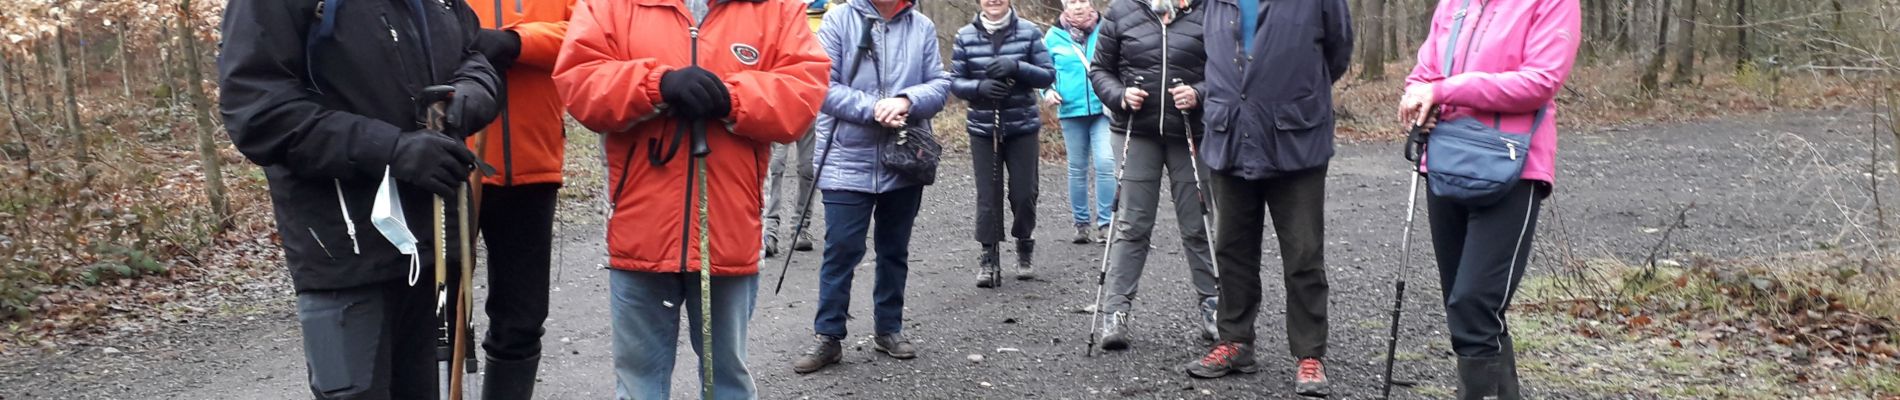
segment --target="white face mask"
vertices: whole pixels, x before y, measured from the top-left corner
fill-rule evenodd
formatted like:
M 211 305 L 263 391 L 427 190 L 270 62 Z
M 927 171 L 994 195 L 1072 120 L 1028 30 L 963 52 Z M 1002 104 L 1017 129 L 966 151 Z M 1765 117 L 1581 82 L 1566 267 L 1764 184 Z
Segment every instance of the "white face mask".
M 409 228 L 402 207 L 401 197 L 396 188 L 396 183 L 390 176 L 387 168 L 376 193 L 371 215 L 371 223 L 400 253 L 411 256 L 411 263 L 408 284 L 414 287 L 420 275 L 420 259 L 417 255 L 418 251 L 418 240 Z

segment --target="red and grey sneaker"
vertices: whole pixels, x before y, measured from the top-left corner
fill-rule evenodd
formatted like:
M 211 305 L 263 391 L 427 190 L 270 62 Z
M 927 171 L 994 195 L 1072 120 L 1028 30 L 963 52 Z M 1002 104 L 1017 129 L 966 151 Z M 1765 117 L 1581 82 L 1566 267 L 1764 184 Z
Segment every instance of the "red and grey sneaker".
M 1299 360 L 1296 378 L 1296 393 L 1303 396 L 1314 397 L 1325 397 L 1329 395 L 1328 382 L 1324 370 L 1324 366 L 1321 360 L 1317 358 L 1307 358 Z
M 1187 365 L 1186 370 L 1189 375 L 1196 378 L 1208 379 L 1221 377 L 1233 372 L 1246 373 L 1253 373 L 1257 371 L 1257 366 L 1254 356 L 1254 350 L 1251 344 L 1224 341 L 1216 344 L 1208 354 L 1198 360 Z

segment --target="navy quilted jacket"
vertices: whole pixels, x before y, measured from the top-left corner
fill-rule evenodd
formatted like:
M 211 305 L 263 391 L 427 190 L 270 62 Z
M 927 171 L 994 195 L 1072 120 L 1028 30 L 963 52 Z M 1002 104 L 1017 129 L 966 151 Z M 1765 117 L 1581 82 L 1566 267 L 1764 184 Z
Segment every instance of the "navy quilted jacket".
M 1023 135 L 1035 135 L 1041 128 L 1036 90 L 1050 87 L 1055 79 L 1051 56 L 1044 43 L 1042 32 L 1032 23 L 1021 19 L 1012 12 L 1008 25 L 993 34 L 983 30 L 979 16 L 958 31 L 950 70 L 953 80 L 950 90 L 957 96 L 970 102 L 966 132 L 973 136 L 988 138 L 995 132 L 1001 131 L 1005 138 Z M 978 93 L 980 83 L 988 79 L 985 68 L 993 62 L 1015 62 L 1020 63 L 1008 96 L 1001 100 L 987 99 Z

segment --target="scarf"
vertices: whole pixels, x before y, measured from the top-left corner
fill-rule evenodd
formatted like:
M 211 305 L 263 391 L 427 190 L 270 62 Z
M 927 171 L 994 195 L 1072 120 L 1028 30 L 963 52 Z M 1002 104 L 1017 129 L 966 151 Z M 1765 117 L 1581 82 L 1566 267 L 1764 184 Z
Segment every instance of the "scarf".
M 979 12 L 978 18 L 983 27 L 987 32 L 994 33 L 1005 27 L 1014 16 L 1014 11 L 1012 10 L 1007 14 L 998 20 L 993 21 Z
M 1063 13 L 1061 21 L 1071 32 L 1077 36 L 1084 36 L 1089 31 L 1091 31 L 1099 19 L 1099 13 L 1092 9 L 1082 15 L 1072 17 L 1071 13 Z

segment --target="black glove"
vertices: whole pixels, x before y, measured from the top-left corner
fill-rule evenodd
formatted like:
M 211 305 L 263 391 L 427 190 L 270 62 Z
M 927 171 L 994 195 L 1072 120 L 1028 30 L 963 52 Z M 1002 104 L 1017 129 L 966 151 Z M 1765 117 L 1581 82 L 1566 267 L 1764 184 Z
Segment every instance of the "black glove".
M 1005 99 L 1009 94 L 1010 88 L 1007 83 L 997 80 L 983 80 L 978 85 L 978 92 L 986 99 L 994 101 L 999 101 Z
M 985 71 L 988 78 L 993 79 L 1006 79 L 1015 76 L 1018 71 L 1020 64 L 1016 58 L 1012 57 L 1000 57 L 995 59 L 986 67 Z
M 503 30 L 484 29 L 479 31 L 474 48 L 484 55 L 497 72 L 504 72 L 513 66 L 520 53 L 521 41 L 519 36 L 516 32 Z
M 467 180 L 477 157 L 467 149 L 466 144 L 440 133 L 425 130 L 400 133 L 393 147 L 389 168 L 391 176 L 400 181 L 440 196 L 454 196 L 459 185 Z
M 458 79 L 450 83 L 455 89 L 446 110 L 447 133 L 459 138 L 465 138 L 486 127 L 499 115 L 499 107 L 491 90 L 473 79 Z
M 660 90 L 662 99 L 673 111 L 676 117 L 695 120 L 712 119 L 723 119 L 731 113 L 731 98 L 726 84 L 715 74 L 697 66 L 691 66 L 663 73 L 660 82 Z

